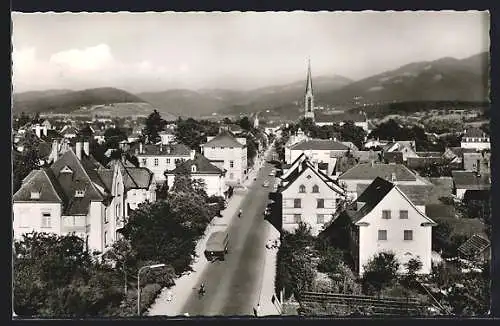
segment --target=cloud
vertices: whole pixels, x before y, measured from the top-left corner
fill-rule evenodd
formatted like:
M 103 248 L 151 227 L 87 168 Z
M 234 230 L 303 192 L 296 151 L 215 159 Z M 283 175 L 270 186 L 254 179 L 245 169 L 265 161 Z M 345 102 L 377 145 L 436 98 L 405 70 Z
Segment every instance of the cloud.
M 36 48 L 32 47 L 14 49 L 12 54 L 13 62 L 13 84 L 15 93 L 31 90 L 40 90 L 52 88 L 77 89 L 111 86 L 135 90 L 135 86 L 148 85 L 154 81 L 161 88 L 161 80 L 167 76 L 169 71 L 179 73 L 174 71 L 162 65 L 158 66 L 147 60 L 129 63 L 121 62 L 114 57 L 111 48 L 106 44 L 99 45 L 78 49 L 69 49 L 52 54 L 45 60 L 37 56 Z
M 72 70 L 81 71 L 93 71 L 102 69 L 108 67 L 114 63 L 114 59 L 109 46 L 105 44 L 101 44 L 96 46 L 83 49 L 73 49 L 56 53 L 50 57 L 49 62 Z

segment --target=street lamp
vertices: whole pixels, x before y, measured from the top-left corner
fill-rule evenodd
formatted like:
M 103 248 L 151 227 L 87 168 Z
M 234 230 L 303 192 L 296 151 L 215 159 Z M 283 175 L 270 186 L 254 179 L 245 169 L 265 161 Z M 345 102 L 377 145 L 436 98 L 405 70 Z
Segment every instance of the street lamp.
M 153 265 L 150 265 L 141 267 L 138 271 L 137 280 L 137 295 L 138 293 L 137 300 L 137 313 L 139 317 L 141 315 L 140 310 L 140 296 L 141 292 L 140 285 L 140 274 L 143 270 L 147 269 L 151 269 L 163 267 L 166 265 L 164 264 L 157 264 Z

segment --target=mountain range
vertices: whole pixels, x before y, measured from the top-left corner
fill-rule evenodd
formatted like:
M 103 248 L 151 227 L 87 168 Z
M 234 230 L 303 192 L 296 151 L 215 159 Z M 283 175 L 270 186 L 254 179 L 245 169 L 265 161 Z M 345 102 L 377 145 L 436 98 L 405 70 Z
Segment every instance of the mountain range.
M 357 81 L 341 76 L 313 76 L 313 86 L 315 94 L 315 102 L 319 105 L 333 106 L 342 105 L 352 105 L 356 102 L 367 103 L 410 101 L 488 101 L 489 93 L 489 53 L 485 52 L 464 59 L 442 58 L 434 61 L 416 62 Z M 119 103 L 147 103 L 163 114 L 170 113 L 177 116 L 192 117 L 208 116 L 215 112 L 230 114 L 249 113 L 300 105 L 305 89 L 305 78 L 288 84 L 264 87 L 248 91 L 221 89 L 202 89 L 198 90 L 174 89 L 158 92 L 146 92 L 134 94 L 115 88 L 97 88 L 80 91 L 62 90 L 35 91 L 13 94 L 13 112 L 72 112 L 83 106 Z

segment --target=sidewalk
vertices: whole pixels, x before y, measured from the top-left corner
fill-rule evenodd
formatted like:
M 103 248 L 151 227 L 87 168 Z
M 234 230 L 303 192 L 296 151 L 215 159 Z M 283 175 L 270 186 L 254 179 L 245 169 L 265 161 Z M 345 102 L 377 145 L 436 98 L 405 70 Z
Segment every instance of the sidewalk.
M 278 248 L 274 248 L 268 249 L 266 248 L 264 267 L 262 273 L 263 273 L 262 286 L 259 299 L 260 305 L 259 316 L 281 315 L 279 304 L 273 298 L 275 294 L 275 286 L 276 264 Z M 268 221 L 266 226 L 267 240 L 273 241 L 280 238 L 280 232 L 274 228 Z
M 237 213 L 242 201 L 246 195 L 244 190 L 235 189 L 233 196 L 229 200 L 227 207 L 221 213 L 222 217 L 215 217 L 208 226 L 203 237 L 199 241 L 196 247 L 195 251 L 197 255 L 192 265 L 193 271 L 185 273 L 175 281 L 175 285 L 170 288 L 163 288 L 160 294 L 145 314 L 151 316 L 163 315 L 172 316 L 182 315 L 184 312 L 182 310 L 187 300 L 192 293 L 193 284 L 197 284 L 203 272 L 208 265 L 208 262 L 204 254 L 205 245 L 211 233 L 218 231 L 225 230 Z M 248 179 L 244 181 L 243 186 L 248 187 L 252 185 L 256 176 L 260 169 L 252 169 L 248 174 Z M 168 301 L 169 294 L 172 295 L 172 300 Z

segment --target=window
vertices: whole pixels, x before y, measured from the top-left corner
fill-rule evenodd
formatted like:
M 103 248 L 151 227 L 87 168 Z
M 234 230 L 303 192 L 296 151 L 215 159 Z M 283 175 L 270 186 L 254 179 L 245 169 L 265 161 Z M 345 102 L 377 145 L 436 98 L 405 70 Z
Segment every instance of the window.
M 325 222 L 324 214 L 318 214 L 317 217 L 317 224 L 324 224 Z
M 142 160 L 142 165 L 145 166 L 147 165 L 147 160 L 148 159 L 144 158 Z
M 166 161 L 167 164 L 170 164 L 171 160 L 170 162 L 170 158 L 167 158 Z
M 196 172 L 196 165 L 192 165 L 191 168 L 191 172 Z
M 234 161 L 231 160 L 229 163 L 230 163 L 230 168 L 233 168 L 234 166 Z
M 406 210 L 400 210 L 400 219 L 408 219 L 408 211 Z
M 221 150 L 224 150 L 224 147 L 221 147 Z
M 158 158 L 155 158 L 154 161 L 154 166 L 158 166 L 159 162 Z
M 234 147 L 230 147 L 228 148 L 232 150 L 233 148 Z
M 391 211 L 389 210 L 383 210 L 382 213 L 382 218 L 385 219 L 390 219 L 391 217 Z
M 215 150 L 215 147 L 212 147 L 212 150 Z
M 106 211 L 104 215 L 104 223 L 108 223 L 109 222 L 108 211 Z M 117 209 L 117 206 L 115 206 L 115 213 Z M 117 215 L 116 212 L 115 215 Z
M 297 224 L 301 222 L 301 214 L 294 214 L 294 223 L 295 223 Z
M 413 240 L 413 231 L 411 230 L 404 230 L 404 240 Z
M 301 199 L 294 199 L 294 208 L 301 208 Z
M 76 190 L 75 193 L 75 197 L 79 197 L 80 198 L 84 197 L 85 191 L 83 190 Z
M 305 190 L 305 186 L 304 185 L 300 185 L 299 188 L 299 193 L 305 193 L 306 191 Z
M 234 179 L 234 174 L 232 173 L 230 173 L 229 177 L 231 180 Z
M 312 192 L 315 193 L 319 193 L 319 186 L 318 185 L 314 185 L 312 188 Z
M 378 240 L 387 240 L 387 230 L 378 230 Z
M 51 228 L 51 214 L 49 212 L 46 212 L 42 213 L 42 223 L 41 227 L 44 228 Z
M 38 191 L 32 191 L 30 195 L 30 198 L 33 199 L 40 199 L 40 192 Z
M 317 199 L 317 208 L 324 208 L 324 199 Z
M 108 237 L 108 233 L 106 230 L 104 233 L 104 246 L 107 247 L 108 247 L 109 241 Z

